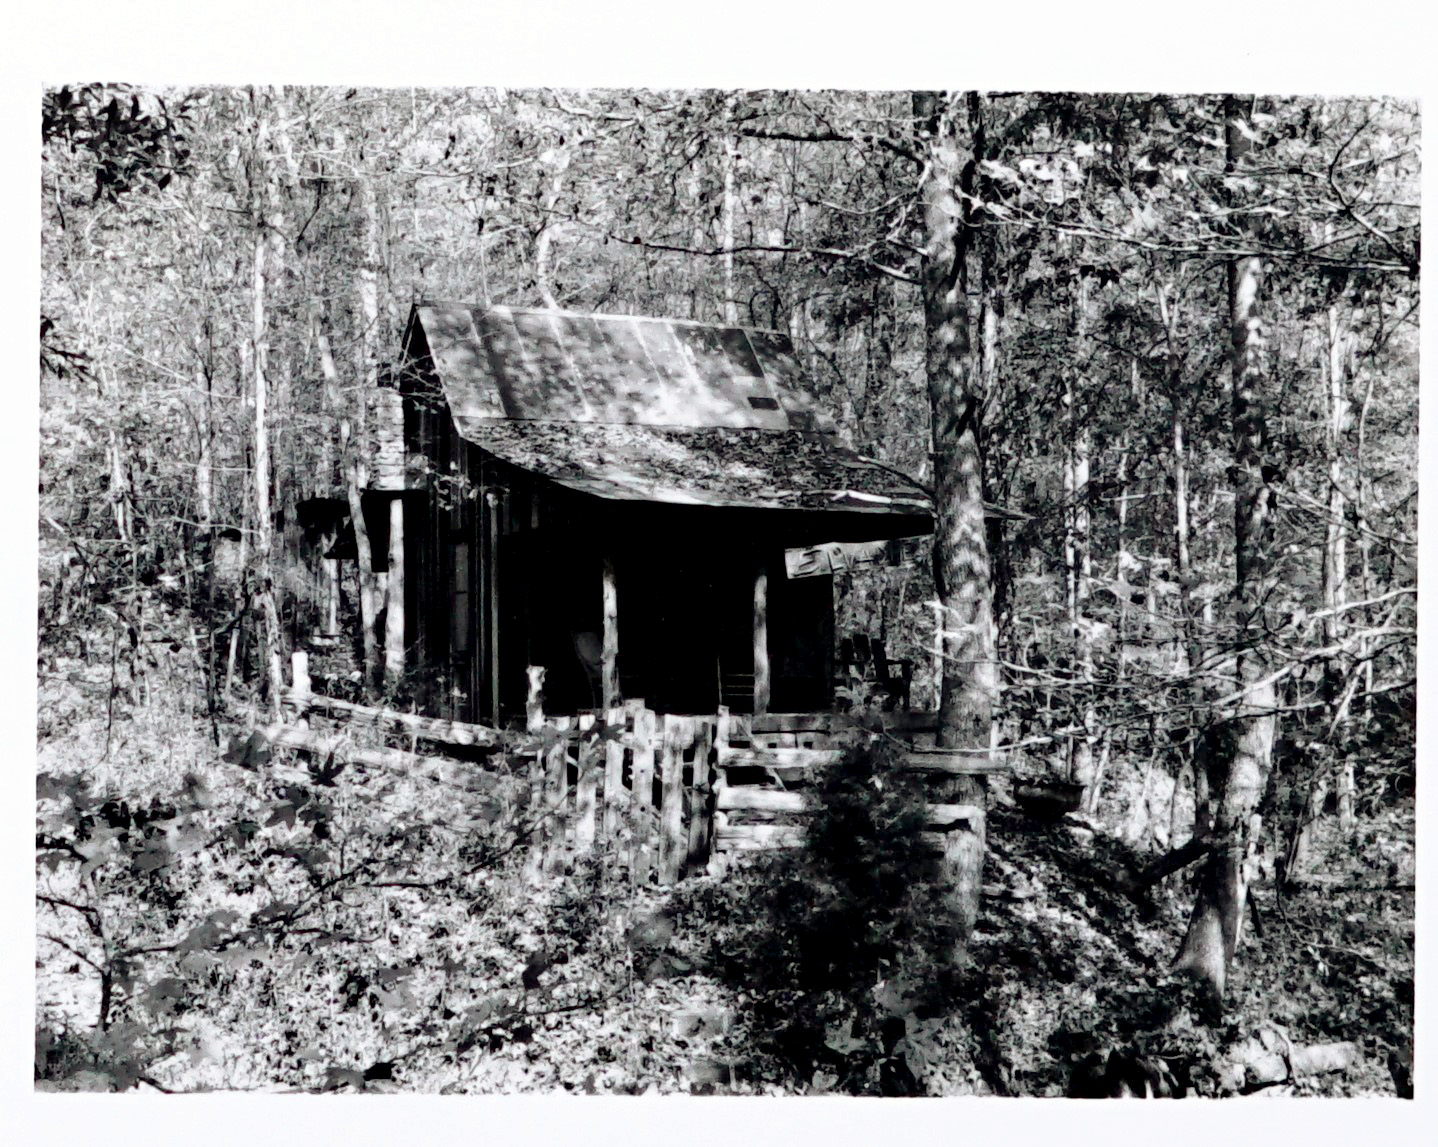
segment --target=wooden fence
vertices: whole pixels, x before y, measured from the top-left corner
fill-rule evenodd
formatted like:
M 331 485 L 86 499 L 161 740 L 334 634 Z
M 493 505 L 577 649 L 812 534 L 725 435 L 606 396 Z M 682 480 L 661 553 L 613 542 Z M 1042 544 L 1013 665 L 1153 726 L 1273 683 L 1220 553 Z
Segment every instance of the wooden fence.
M 503 730 L 355 704 L 312 693 L 304 653 L 296 653 L 286 703 L 295 720 L 262 731 L 270 744 L 365 766 L 425 773 L 494 769 L 483 759 L 461 763 L 443 755 L 444 746 L 479 754 L 503 753 L 527 824 L 532 828 L 526 868 L 536 878 L 559 874 L 576 859 L 598 856 L 626 870 L 634 883 L 671 883 L 708 865 L 721 870 L 728 853 L 801 846 L 813 808 L 817 771 L 837 763 L 849 749 L 885 735 L 903 740 L 900 771 L 934 775 L 989 775 L 1007 771 L 1006 763 L 985 749 L 933 748 L 936 714 L 888 713 L 878 728 L 846 715 L 827 713 L 732 715 L 723 707 L 716 716 L 658 715 L 638 700 L 601 712 L 547 717 L 538 694 L 542 671 L 532 674 L 525 730 Z M 440 747 L 433 754 L 353 745 L 351 737 L 330 738 L 307 725 L 314 715 L 339 722 L 352 732 L 358 725 Z M 945 833 L 981 819 L 985 810 L 975 804 L 930 804 L 926 836 L 938 848 Z
M 529 757 L 529 809 L 542 811 L 541 832 L 529 851 L 530 871 L 550 875 L 562 872 L 571 859 L 602 853 L 628 870 L 632 882 L 645 883 L 653 871 L 661 884 L 673 883 L 687 871 L 707 864 L 712 830 L 712 718 L 659 715 L 635 701 L 622 707 L 575 717 L 530 718 L 528 731 L 539 743 L 516 746 L 513 752 Z
M 391 770 L 408 768 L 418 772 L 494 769 L 483 759 L 461 764 L 443 755 L 445 747 L 503 755 L 510 769 L 520 774 L 522 818 L 531 828 L 527 867 L 535 877 L 559 874 L 576 858 L 599 855 L 628 870 L 632 881 L 670 883 L 707 863 L 712 845 L 715 717 L 659 715 L 637 700 L 611 710 L 568 716 L 544 715 L 536 676 L 532 680 L 525 730 L 504 730 L 367 706 L 312 693 L 305 654 L 297 652 L 293 659 L 293 680 L 284 700 L 294 721 L 263 730 L 266 741 L 275 746 Z M 316 715 L 339 723 L 352 732 L 361 727 L 437 746 L 428 753 L 352 745 L 350 738 L 328 737 L 307 725 Z

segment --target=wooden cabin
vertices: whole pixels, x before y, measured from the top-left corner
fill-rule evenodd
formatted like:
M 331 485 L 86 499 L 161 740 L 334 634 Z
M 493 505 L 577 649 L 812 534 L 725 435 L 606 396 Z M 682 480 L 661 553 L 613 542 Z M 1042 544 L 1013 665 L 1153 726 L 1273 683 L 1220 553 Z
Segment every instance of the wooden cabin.
M 386 397 L 374 488 L 389 499 L 388 536 L 373 539 L 404 579 L 402 631 L 407 668 L 423 670 L 437 716 L 502 725 L 524 715 L 529 666 L 544 666 L 545 710 L 574 713 L 641 697 L 655 711 L 673 713 L 827 710 L 833 701 L 834 613 L 832 578 L 823 556 L 843 551 L 835 543 L 876 542 L 932 532 L 932 503 L 914 480 L 846 449 L 805 382 L 787 334 L 666 319 L 426 302 L 412 308 L 395 388 Z

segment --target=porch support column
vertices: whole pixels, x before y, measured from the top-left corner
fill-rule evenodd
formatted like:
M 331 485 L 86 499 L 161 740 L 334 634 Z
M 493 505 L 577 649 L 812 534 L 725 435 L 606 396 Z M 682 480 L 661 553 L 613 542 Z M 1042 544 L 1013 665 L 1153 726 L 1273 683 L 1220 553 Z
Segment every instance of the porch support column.
M 321 614 L 321 635 L 328 638 L 338 637 L 339 631 L 340 575 L 339 560 L 330 558 L 321 558 L 322 609 Z
M 484 496 L 485 515 L 484 526 L 487 545 L 482 555 L 481 571 L 484 582 L 484 603 L 476 607 L 476 613 L 483 627 L 484 672 L 487 678 L 487 696 L 488 716 L 497 728 L 501 724 L 500 705 L 500 666 L 499 647 L 500 633 L 498 588 L 499 584 L 498 552 L 501 514 L 500 494 L 495 489 L 486 489 Z
M 606 554 L 603 561 L 602 679 L 601 684 L 603 709 L 607 711 L 622 705 L 617 664 L 618 646 L 617 611 L 617 586 L 612 555 Z
M 404 535 L 404 510 L 402 494 L 396 493 L 389 500 L 389 532 L 388 573 L 386 585 L 387 608 L 384 641 L 385 675 L 392 683 L 404 673 L 405 622 Z
M 753 660 L 754 664 L 753 683 L 753 711 L 755 715 L 766 713 L 770 705 L 771 677 L 768 643 L 767 606 L 768 570 L 762 563 L 757 570 L 754 587 L 753 642 Z

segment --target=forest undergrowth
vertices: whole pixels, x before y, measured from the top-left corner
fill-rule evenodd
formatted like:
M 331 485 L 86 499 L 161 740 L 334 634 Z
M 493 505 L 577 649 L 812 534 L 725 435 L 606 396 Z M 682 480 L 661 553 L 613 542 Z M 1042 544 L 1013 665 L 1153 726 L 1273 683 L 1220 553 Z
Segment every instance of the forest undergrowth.
M 178 651 L 161 638 L 117 667 L 52 654 L 40 677 L 37 813 L 36 1087 L 59 1090 L 524 1092 L 1053 1096 L 1122 1090 L 1124 1071 L 1160 1094 L 1392 1094 L 1410 1087 L 1413 976 L 1412 797 L 1371 809 L 1351 842 L 1322 826 L 1307 884 L 1284 893 L 1260 883 L 1223 1013 L 1208 1011 L 1165 971 L 1182 934 L 1191 897 L 1182 873 L 1142 893 L 1126 878 L 1149 861 L 1096 818 L 1030 819 L 994 786 L 982 913 L 965 961 L 956 960 L 912 840 L 912 803 L 860 760 L 825 781 L 826 813 L 806 852 L 767 856 L 668 888 L 634 888 L 602 855 L 542 884 L 525 877 L 526 819 L 492 769 L 461 765 L 445 779 L 361 771 L 267 752 L 244 738 L 243 706 L 213 724 Z M 1244 1075 L 1245 1056 L 1257 1045 L 1290 1047 L 1350 1041 L 1358 1053 L 1348 1068 L 1266 1082 Z

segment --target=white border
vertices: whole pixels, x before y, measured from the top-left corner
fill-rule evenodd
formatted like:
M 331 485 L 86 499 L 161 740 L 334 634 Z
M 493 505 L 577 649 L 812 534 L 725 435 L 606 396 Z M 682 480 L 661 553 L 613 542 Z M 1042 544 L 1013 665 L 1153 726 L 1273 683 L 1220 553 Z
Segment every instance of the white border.
M 1435 38 L 1422 4 L 1214 0 L 1208 3 L 893 3 L 853 5 L 744 0 L 712 3 L 596 0 L 522 4 L 268 0 L 201 6 L 190 0 L 52 0 L 11 11 L 0 114 L 5 150 L 4 346 L 7 413 L 0 427 L 5 553 L 0 625 L 6 640 L 3 715 L 19 747 L 6 783 L 3 888 L 6 929 L 0 985 L 0 1121 L 12 1143 L 251 1143 L 267 1134 L 281 1141 L 403 1144 L 440 1140 L 614 1143 L 741 1141 L 750 1144 L 953 1142 L 994 1135 L 1003 1141 L 1274 1140 L 1416 1142 L 1438 1104 L 1427 944 L 1434 870 L 1426 843 L 1420 850 L 1418 1101 L 1306 1101 L 1072 1104 L 1060 1101 L 422 1099 L 407 1097 L 35 1096 L 30 1087 L 33 992 L 32 808 L 35 626 L 36 306 L 39 290 L 36 116 L 41 82 L 106 79 L 156 83 L 289 82 L 310 84 L 816 87 L 1218 91 L 1426 94 Z M 1432 680 L 1434 633 L 1423 610 L 1419 681 Z M 1433 823 L 1433 780 L 1420 785 L 1420 825 Z M 1419 568 L 1425 604 L 1432 588 L 1432 548 L 1424 546 Z M 1434 489 L 1435 451 L 1425 441 L 1419 480 Z M 1420 723 L 1420 772 L 1428 773 L 1430 720 Z

